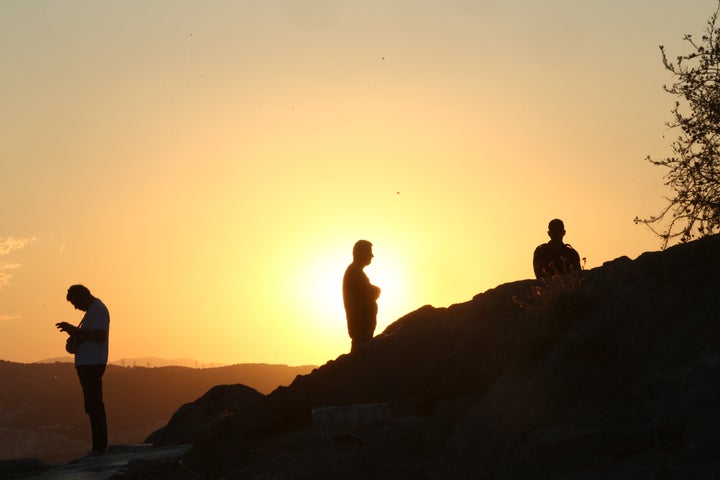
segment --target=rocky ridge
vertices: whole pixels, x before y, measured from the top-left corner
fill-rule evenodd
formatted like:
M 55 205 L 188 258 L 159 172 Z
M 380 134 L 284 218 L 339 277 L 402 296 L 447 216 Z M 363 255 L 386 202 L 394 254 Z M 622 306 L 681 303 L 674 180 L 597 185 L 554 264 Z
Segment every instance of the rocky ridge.
M 463 303 L 444 308 L 425 306 L 401 318 L 376 337 L 370 349 L 362 354 L 341 356 L 265 396 L 243 385 L 217 387 L 176 412 L 169 424 L 148 439 L 158 446 L 192 443 L 192 448 L 179 459 L 136 465 L 113 478 L 127 480 L 152 478 L 193 479 L 271 478 L 276 479 L 500 479 L 715 478 L 720 469 L 720 410 L 720 346 L 719 309 L 720 236 L 712 236 L 657 252 L 646 253 L 634 260 L 623 256 L 600 267 L 548 281 L 523 280 L 498 286 Z M 369 404 L 387 406 L 391 416 L 375 423 L 344 424 L 335 429 L 313 424 L 313 411 L 330 405 L 351 410 Z

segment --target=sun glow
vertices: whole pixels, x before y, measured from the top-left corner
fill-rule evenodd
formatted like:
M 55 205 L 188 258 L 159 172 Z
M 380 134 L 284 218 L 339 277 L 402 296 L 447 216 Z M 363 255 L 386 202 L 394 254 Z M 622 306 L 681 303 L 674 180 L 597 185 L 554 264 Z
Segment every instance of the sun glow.
M 311 319 L 318 328 L 327 329 L 345 329 L 345 315 L 342 297 L 342 279 L 346 268 L 353 258 L 350 253 L 351 247 L 344 246 L 321 251 L 310 259 L 310 264 L 305 268 L 301 269 L 303 278 L 297 280 L 299 300 L 302 306 L 303 315 Z M 378 301 L 378 324 L 375 334 L 381 333 L 385 327 L 409 311 L 408 284 L 400 258 L 391 255 L 385 248 L 374 247 L 375 257 L 370 265 L 364 269 L 371 283 L 381 288 L 381 295 Z
M 397 257 L 381 258 L 375 257 L 372 264 L 364 269 L 370 279 L 371 283 L 381 288 L 381 294 L 378 300 L 378 323 L 376 334 L 380 333 L 391 323 L 410 311 L 410 304 L 408 296 L 408 282 L 406 271 Z
M 683 53 L 683 33 L 698 32 L 716 2 L 668 0 L 653 15 L 618 0 L 607 2 L 607 15 L 592 15 L 584 2 L 498 2 L 490 8 L 458 8 L 463 2 L 425 2 L 409 16 L 398 2 L 316 2 L 300 16 L 273 2 L 143 2 L 61 2 L 63 8 L 41 9 L 36 2 L 1 2 L 0 29 L 14 40 L 2 43 L 6 60 L 0 86 L 7 93 L 1 110 L 4 212 L 0 243 L 0 351 L 7 360 L 30 362 L 65 354 L 52 321 L 80 321 L 62 293 L 73 283 L 84 283 L 109 306 L 113 320 L 112 358 L 158 356 L 224 363 L 251 362 L 318 364 L 350 348 L 340 286 L 355 240 L 372 241 L 375 258 L 365 270 L 371 282 L 381 288 L 376 336 L 399 318 L 423 306 L 449 307 L 497 285 L 532 277 L 532 250 L 545 239 L 548 219 L 563 218 L 570 242 L 592 268 L 618 256 L 632 257 L 659 246 L 657 237 L 631 220 L 657 212 L 668 192 L 660 172 L 644 157 L 664 158 L 670 145 L 662 132 L 673 101 L 661 87 L 665 73 L 655 44 Z M 1 248 L 7 238 L 36 239 L 21 248 Z M 587 63 L 579 52 L 597 49 L 601 61 Z M 563 23 L 588 25 L 582 36 Z M 495 38 L 508 39 L 499 50 Z

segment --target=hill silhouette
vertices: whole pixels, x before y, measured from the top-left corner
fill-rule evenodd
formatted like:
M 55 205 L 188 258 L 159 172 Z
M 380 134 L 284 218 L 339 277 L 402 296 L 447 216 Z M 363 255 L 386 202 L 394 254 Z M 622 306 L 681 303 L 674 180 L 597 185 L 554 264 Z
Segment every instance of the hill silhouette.
M 227 364 L 212 362 L 202 362 L 189 358 L 182 358 L 168 359 L 159 357 L 147 356 L 149 357 L 123 358 L 109 361 L 108 364 L 126 367 L 134 367 L 138 366 L 152 368 L 170 366 L 178 366 L 192 368 L 213 368 L 227 366 Z M 64 356 L 44 359 L 32 363 L 74 363 L 74 358 L 69 355 Z
M 88 452 L 88 420 L 82 408 L 82 395 L 73 364 L 64 362 L 41 364 L 25 364 L 0 361 L 0 459 L 37 458 L 45 460 L 66 460 L 78 457 Z M 296 375 L 309 372 L 313 366 L 288 367 L 284 365 L 240 364 L 215 368 L 201 369 L 173 366 L 152 368 L 108 366 L 104 379 L 105 401 L 107 408 L 111 443 L 118 444 L 140 443 L 151 433 L 167 423 L 175 410 L 182 404 L 196 399 L 213 385 L 241 383 L 252 386 L 260 392 L 268 393 L 280 385 L 288 385 Z
M 426 306 L 399 319 L 378 336 L 369 350 L 361 355 L 343 355 L 265 396 L 242 385 L 215 387 L 198 400 L 180 408 L 167 425 L 149 438 L 156 446 L 193 443 L 188 453 L 178 460 L 132 465 L 115 479 L 177 478 L 497 479 L 715 478 L 720 469 L 720 415 L 716 404 L 720 398 L 720 344 L 718 278 L 720 267 L 720 237 L 712 236 L 657 252 L 645 253 L 633 261 L 624 256 L 593 269 L 551 281 L 524 280 L 502 285 L 446 309 Z M 365 422 L 367 414 L 383 413 Z
M 189 451 L 172 459 L 131 463 L 114 476 L 114 480 L 257 478 L 296 479 L 549 479 L 577 480 L 619 478 L 712 479 L 720 472 L 720 415 L 716 404 L 720 398 L 720 341 L 718 275 L 720 268 L 720 235 L 631 258 L 621 257 L 594 269 L 549 281 L 523 280 L 498 286 L 460 304 L 445 308 L 423 307 L 392 323 L 363 354 L 343 355 L 267 395 L 241 384 L 216 386 L 176 411 L 168 423 L 147 439 L 158 447 L 191 443 Z

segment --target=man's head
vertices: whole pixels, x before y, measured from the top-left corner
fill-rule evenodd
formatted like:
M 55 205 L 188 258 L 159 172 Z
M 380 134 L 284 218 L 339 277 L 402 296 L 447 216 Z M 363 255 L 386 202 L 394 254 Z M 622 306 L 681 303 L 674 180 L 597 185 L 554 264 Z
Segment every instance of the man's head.
M 552 241 L 562 241 L 565 234 L 564 224 L 562 220 L 558 219 L 554 219 L 549 222 L 548 227 L 548 234 Z
M 72 285 L 68 290 L 66 298 L 75 308 L 82 311 L 86 311 L 94 299 L 94 298 L 88 288 L 83 285 Z
M 372 243 L 366 240 L 360 240 L 355 243 L 353 250 L 353 262 L 366 266 L 370 264 L 374 255 L 373 256 L 372 249 Z

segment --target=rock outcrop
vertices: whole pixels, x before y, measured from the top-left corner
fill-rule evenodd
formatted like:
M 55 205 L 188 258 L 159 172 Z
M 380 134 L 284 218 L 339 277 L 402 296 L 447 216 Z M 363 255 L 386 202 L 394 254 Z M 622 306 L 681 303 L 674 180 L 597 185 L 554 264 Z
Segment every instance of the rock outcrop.
M 499 286 L 463 303 L 444 308 L 424 307 L 401 318 L 376 337 L 370 349 L 361 354 L 341 356 L 267 395 L 254 394 L 241 385 L 223 387 L 222 399 L 200 398 L 197 408 L 185 406 L 165 429 L 150 437 L 161 446 L 192 441 L 194 445 L 181 461 L 154 467 L 156 478 L 201 478 L 500 479 L 714 478 L 720 471 L 720 316 L 720 237 L 712 236 L 633 259 L 619 258 L 594 269 L 544 282 L 525 280 Z M 312 424 L 313 408 L 387 403 L 392 418 L 336 432 Z M 141 467 L 118 476 L 126 480 L 145 478 Z M 199 410 L 195 418 L 179 413 Z

